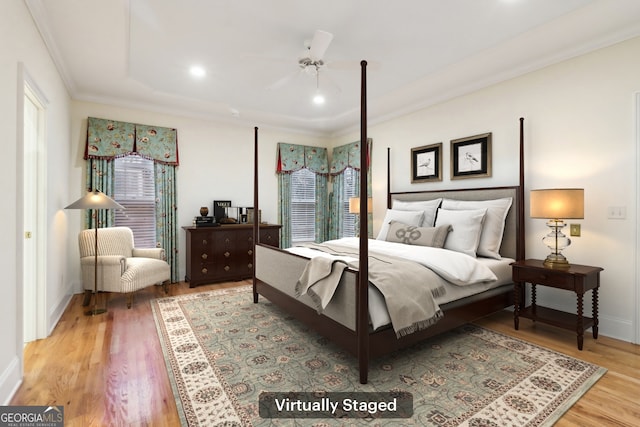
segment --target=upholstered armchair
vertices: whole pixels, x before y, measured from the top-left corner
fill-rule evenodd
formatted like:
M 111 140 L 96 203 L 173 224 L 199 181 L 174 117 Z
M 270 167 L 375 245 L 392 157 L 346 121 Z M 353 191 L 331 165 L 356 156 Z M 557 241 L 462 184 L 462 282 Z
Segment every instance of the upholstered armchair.
M 134 292 L 142 288 L 161 283 L 167 293 L 167 284 L 170 279 L 170 266 L 165 260 L 164 248 L 135 248 L 132 230 L 127 227 L 111 227 L 107 228 L 98 228 L 97 291 L 127 293 L 127 307 L 131 308 Z M 88 304 L 91 294 L 94 290 L 95 264 L 95 229 L 90 229 L 79 232 L 79 244 L 83 285 L 85 290 L 84 306 Z

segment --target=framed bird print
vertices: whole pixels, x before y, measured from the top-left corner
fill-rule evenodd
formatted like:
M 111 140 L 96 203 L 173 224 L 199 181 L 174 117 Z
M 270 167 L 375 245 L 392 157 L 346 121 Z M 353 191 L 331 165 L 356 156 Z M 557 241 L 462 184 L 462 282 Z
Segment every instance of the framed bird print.
M 413 148 L 411 150 L 411 182 L 416 183 L 442 180 L 442 143 L 437 143 L 435 144 Z
M 491 159 L 492 133 L 486 133 L 469 137 L 452 140 L 450 149 L 451 155 L 451 179 L 477 178 L 480 177 L 490 177 L 492 173 Z

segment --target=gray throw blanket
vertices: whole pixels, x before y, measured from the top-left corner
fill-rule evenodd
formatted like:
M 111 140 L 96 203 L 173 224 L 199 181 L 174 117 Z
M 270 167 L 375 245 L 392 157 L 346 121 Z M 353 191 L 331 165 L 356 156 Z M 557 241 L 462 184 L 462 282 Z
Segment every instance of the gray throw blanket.
M 369 282 L 379 290 L 384 297 L 396 336 L 400 337 L 425 328 L 437 322 L 443 315 L 434 298 L 443 295 L 445 290 L 438 275 L 428 268 L 417 263 L 370 251 L 368 259 Z M 296 286 L 296 296 L 309 294 L 314 301 L 319 312 L 326 307 L 337 287 L 346 264 L 338 258 L 333 259 L 325 256 L 310 258 Z M 333 244 L 307 244 L 303 246 L 325 252 L 336 257 L 358 257 L 358 251 L 349 247 Z M 348 266 L 358 270 L 358 261 L 348 262 Z

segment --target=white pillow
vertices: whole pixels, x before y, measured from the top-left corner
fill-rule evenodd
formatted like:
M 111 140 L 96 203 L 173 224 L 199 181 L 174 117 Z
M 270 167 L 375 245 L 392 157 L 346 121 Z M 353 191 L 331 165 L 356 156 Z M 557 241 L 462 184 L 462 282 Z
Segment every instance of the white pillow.
M 452 226 L 452 230 L 448 235 L 443 248 L 466 254 L 476 258 L 476 253 L 479 243 L 484 219 L 487 209 L 467 210 L 455 211 L 457 210 L 447 210 L 440 208 L 437 212 L 437 216 L 435 225 L 438 226 L 449 224 Z
M 376 239 L 379 240 L 385 240 L 388 232 L 389 226 L 390 221 L 397 221 L 413 226 L 420 226 L 424 213 L 421 211 L 403 211 L 391 209 L 387 209 L 381 228 L 378 235 Z
M 422 201 L 407 201 L 393 200 L 391 208 L 404 211 L 423 211 L 424 215 L 422 222 L 421 227 L 433 227 L 435 222 L 436 213 L 437 209 L 440 205 L 442 198 L 432 199 L 434 200 Z
M 504 232 L 505 220 L 512 203 L 512 197 L 498 199 L 478 201 L 471 201 L 444 199 L 442 203 L 442 208 L 450 210 L 470 210 L 486 208 L 487 212 L 485 218 L 479 244 L 477 251 L 477 255 L 501 260 L 500 249 Z

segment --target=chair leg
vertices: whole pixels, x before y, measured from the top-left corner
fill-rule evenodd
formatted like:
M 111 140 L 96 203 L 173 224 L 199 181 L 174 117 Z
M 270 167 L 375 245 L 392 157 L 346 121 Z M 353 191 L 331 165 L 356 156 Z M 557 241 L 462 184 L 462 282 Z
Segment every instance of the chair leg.
M 127 294 L 127 307 L 129 310 L 132 306 L 134 293 L 132 292 L 131 292 Z
M 82 306 L 85 307 L 89 305 L 91 301 L 92 291 L 90 290 L 85 290 L 84 292 L 84 296 Z

